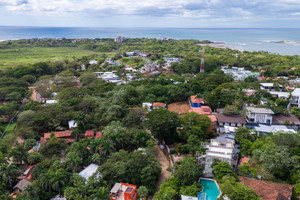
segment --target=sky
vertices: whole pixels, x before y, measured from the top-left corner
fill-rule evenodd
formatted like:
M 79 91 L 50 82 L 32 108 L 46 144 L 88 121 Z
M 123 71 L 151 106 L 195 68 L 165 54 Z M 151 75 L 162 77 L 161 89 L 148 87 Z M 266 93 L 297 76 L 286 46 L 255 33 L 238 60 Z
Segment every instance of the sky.
M 0 0 L 0 26 L 44 26 L 67 27 L 154 27 L 199 28 L 300 28 L 300 0 Z

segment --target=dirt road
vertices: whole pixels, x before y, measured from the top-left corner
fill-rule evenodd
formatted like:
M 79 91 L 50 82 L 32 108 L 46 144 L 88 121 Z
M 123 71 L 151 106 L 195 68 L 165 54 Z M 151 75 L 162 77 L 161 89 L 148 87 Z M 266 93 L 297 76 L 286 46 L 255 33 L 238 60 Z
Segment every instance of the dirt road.
M 161 173 L 159 180 L 156 186 L 156 192 L 159 191 L 160 185 L 164 182 L 169 178 L 171 177 L 171 172 L 168 172 L 167 169 L 171 167 L 171 163 L 170 162 L 167 158 L 163 151 L 159 147 L 159 145 L 155 145 L 156 150 L 155 155 L 156 155 L 156 159 L 160 162 L 162 170 Z

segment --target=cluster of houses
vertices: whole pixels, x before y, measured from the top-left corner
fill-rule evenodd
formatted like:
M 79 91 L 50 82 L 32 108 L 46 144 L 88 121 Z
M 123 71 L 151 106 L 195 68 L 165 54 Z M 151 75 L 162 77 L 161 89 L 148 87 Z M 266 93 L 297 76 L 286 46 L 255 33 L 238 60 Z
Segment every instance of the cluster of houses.
M 173 63 L 178 63 L 182 64 L 181 59 L 179 58 L 174 57 L 170 58 L 164 58 L 165 62 L 166 60 L 165 67 L 167 67 L 167 68 L 171 67 L 172 62 Z
M 256 72 L 252 72 L 248 70 L 246 70 L 243 68 L 234 67 L 230 68 L 227 66 L 222 66 L 221 70 L 226 74 L 231 74 L 234 79 L 235 80 L 239 80 L 243 81 L 245 78 L 250 77 L 259 77 L 260 75 L 260 73 Z

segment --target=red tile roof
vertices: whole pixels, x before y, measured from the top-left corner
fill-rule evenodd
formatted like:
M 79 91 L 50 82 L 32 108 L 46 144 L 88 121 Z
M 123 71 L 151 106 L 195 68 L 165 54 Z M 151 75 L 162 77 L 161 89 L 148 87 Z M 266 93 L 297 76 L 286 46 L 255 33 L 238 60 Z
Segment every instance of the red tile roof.
M 199 98 L 199 96 L 197 99 L 197 95 L 192 95 L 194 96 L 190 96 L 190 98 L 193 104 L 194 103 L 206 103 L 206 102 L 203 98 Z
M 92 130 L 88 130 L 85 132 L 85 136 L 86 138 L 90 137 L 94 137 L 94 131 Z
M 154 104 L 153 102 L 153 107 L 166 107 L 166 104 L 159 102 L 155 102 Z
M 244 163 L 248 163 L 250 159 L 249 157 L 245 157 L 245 156 L 241 158 L 240 161 L 240 165 L 242 165 Z
M 290 198 L 291 198 L 293 186 L 291 185 L 286 184 L 278 183 L 267 181 L 263 181 L 250 178 L 243 177 L 239 177 L 240 181 L 244 183 L 247 186 L 252 188 L 258 195 L 260 197 L 264 200 L 286 200 Z
M 244 119 L 242 115 L 236 115 L 228 116 L 221 113 L 219 113 L 217 114 L 218 122 L 221 123 L 239 123 L 246 124 L 246 120 Z
M 195 112 L 199 114 L 201 114 L 210 115 L 212 112 L 211 108 L 208 106 L 203 106 L 201 107 L 191 107 L 189 111 L 190 112 Z
M 273 124 L 284 124 L 286 121 L 290 123 L 291 124 L 300 125 L 300 121 L 295 115 L 291 114 L 289 115 L 291 116 L 278 115 L 279 116 L 274 115 L 276 116 L 273 116 Z
M 69 130 L 65 131 L 55 132 L 54 135 L 56 138 L 62 138 L 71 137 L 72 130 Z M 51 135 L 51 133 L 45 133 L 44 135 L 44 139 L 50 139 Z
M 102 133 L 101 132 L 97 132 L 95 137 L 97 138 L 101 138 L 102 137 Z
M 215 116 L 211 114 L 211 110 L 210 107 L 206 106 L 202 106 L 201 108 L 197 107 L 191 107 L 189 111 L 190 112 L 195 112 L 199 114 L 203 114 L 208 116 L 210 119 L 212 123 L 217 122 L 217 120 L 216 116 Z

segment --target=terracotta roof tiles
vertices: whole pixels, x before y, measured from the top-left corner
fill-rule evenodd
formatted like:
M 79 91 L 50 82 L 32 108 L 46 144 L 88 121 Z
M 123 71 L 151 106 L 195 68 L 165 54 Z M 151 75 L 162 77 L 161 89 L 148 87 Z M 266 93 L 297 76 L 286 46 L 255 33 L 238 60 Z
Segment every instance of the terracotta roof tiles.
M 258 195 L 260 197 L 264 200 L 287 200 L 291 198 L 293 186 L 291 185 L 286 184 L 278 183 L 267 181 L 263 181 L 250 178 L 243 177 L 239 177 L 240 181 L 244 183 L 247 186 L 252 188 Z

